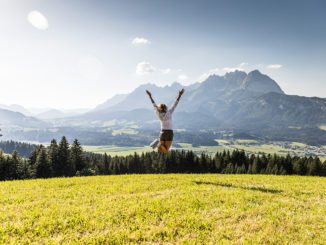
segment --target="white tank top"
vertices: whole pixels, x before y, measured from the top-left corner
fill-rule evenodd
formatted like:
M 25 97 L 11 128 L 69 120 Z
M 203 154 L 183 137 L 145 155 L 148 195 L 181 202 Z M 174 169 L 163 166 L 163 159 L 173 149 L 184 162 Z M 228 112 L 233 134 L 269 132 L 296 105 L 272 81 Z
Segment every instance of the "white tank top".
M 160 113 L 156 104 L 154 103 L 153 102 L 154 109 L 157 115 L 160 120 L 161 124 L 161 129 L 164 130 L 172 130 L 172 115 L 175 109 L 178 104 L 178 102 L 180 101 L 176 100 L 171 107 L 166 113 Z

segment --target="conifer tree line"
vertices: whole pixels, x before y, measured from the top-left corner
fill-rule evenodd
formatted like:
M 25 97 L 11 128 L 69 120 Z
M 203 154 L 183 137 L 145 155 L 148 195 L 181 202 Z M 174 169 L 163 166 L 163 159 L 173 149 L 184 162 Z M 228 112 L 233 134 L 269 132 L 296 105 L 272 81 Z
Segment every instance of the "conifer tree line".
M 19 153 L 21 157 L 28 157 L 37 145 L 21 142 L 14 141 L 10 140 L 11 141 L 0 141 L 0 149 L 5 153 L 11 153 L 15 150 Z
M 162 173 L 211 173 L 234 174 L 264 174 L 287 175 L 295 174 L 300 175 L 326 176 L 326 160 L 322 163 L 318 157 L 306 157 L 270 155 L 262 155 L 264 156 L 253 155 L 247 156 L 244 151 L 239 150 L 218 152 L 213 156 L 204 153 L 197 155 L 191 151 L 171 151 L 167 154 L 156 152 L 151 152 L 138 154 L 136 153 L 124 157 L 112 156 L 105 154 L 99 154 L 84 152 L 78 140 L 74 140 L 73 144 L 70 146 L 65 137 L 62 137 L 61 141 L 52 140 L 49 148 L 42 145 L 35 147 L 28 158 L 21 158 L 15 150 L 11 155 L 7 155 L 0 151 L 0 180 L 6 180 L 36 178 L 65 177 L 78 176 L 103 175 Z

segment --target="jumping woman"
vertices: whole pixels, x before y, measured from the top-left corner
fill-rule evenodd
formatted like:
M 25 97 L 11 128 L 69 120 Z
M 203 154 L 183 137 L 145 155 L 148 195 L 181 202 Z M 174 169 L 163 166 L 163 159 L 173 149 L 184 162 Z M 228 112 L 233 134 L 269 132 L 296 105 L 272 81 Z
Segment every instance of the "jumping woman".
M 172 144 L 173 139 L 172 120 L 172 115 L 181 97 L 184 92 L 184 89 L 181 89 L 177 98 L 170 109 L 169 110 L 166 104 L 160 104 L 157 106 L 154 101 L 150 92 L 147 89 L 146 91 L 154 107 L 154 109 L 157 115 L 161 122 L 161 130 L 160 134 L 159 139 L 155 139 L 150 145 L 154 150 L 157 146 L 160 152 L 164 153 L 168 153 L 169 150 Z

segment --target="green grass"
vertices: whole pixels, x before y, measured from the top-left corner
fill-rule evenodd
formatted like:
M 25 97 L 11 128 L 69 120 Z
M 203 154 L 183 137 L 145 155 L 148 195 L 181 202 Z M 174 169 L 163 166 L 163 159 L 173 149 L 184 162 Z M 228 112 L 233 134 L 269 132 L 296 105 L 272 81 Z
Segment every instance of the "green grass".
M 228 140 L 220 139 L 216 139 L 214 140 L 220 144 L 229 144 L 230 142 Z
M 196 174 L 186 175 L 136 175 L 63 178 L 0 182 L 0 244 L 112 244 L 135 243 L 157 244 L 168 243 L 193 244 L 324 244 L 326 237 L 326 178 L 316 177 L 281 176 Z
M 292 142 L 291 145 L 295 145 L 301 147 L 306 147 L 307 145 L 303 143 L 297 142 Z
M 181 146 L 181 149 L 186 150 L 190 150 L 196 152 L 204 152 L 212 154 L 215 154 L 216 152 L 220 152 L 224 150 L 225 150 L 229 149 L 224 146 L 219 145 L 217 146 L 203 146 L 193 147 L 192 144 L 184 143 L 179 143 L 177 144 Z M 179 147 L 178 149 L 180 149 Z
M 83 149 L 86 151 L 97 153 L 106 153 L 113 156 L 126 156 L 132 154 L 135 152 L 139 153 L 152 151 L 152 148 L 148 146 L 140 147 L 121 147 L 112 145 L 98 146 L 83 145 Z M 183 148 L 175 148 L 174 149 L 173 144 L 171 149 L 186 150 L 191 150 L 197 152 L 204 152 L 212 154 L 214 154 L 218 151 L 222 151 L 225 149 L 229 149 L 222 146 L 204 146 L 194 147 L 190 144 L 184 143 L 177 143 Z
M 299 152 L 303 152 L 299 150 L 294 150 L 282 148 L 281 146 L 270 145 L 268 144 L 262 144 L 264 145 L 257 146 L 253 146 L 235 145 L 231 145 L 231 147 L 238 149 L 243 149 L 244 151 L 256 153 L 263 152 L 267 154 L 271 154 L 286 155 L 287 153 L 280 151 L 288 151 Z
M 86 151 L 97 153 L 106 153 L 112 156 L 126 156 L 132 154 L 134 154 L 134 152 L 140 153 L 145 152 L 149 152 L 153 150 L 149 146 L 139 147 L 122 147 L 111 145 L 99 146 L 95 146 L 83 145 L 83 149 Z
M 236 142 L 241 143 L 248 143 L 246 144 L 254 143 L 258 143 L 258 141 L 256 140 L 242 139 L 237 139 Z

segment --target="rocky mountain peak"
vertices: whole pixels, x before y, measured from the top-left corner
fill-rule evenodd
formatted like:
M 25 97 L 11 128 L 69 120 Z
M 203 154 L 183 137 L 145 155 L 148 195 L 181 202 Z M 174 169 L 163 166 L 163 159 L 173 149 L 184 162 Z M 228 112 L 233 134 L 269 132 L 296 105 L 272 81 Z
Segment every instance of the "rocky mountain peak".
M 273 92 L 284 94 L 283 90 L 280 87 L 275 81 L 266 75 L 262 74 L 259 70 L 254 70 L 250 72 L 249 72 L 243 81 L 241 87 L 246 90 L 254 92 L 266 93 Z

